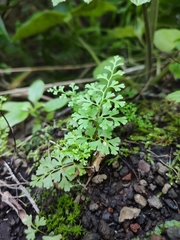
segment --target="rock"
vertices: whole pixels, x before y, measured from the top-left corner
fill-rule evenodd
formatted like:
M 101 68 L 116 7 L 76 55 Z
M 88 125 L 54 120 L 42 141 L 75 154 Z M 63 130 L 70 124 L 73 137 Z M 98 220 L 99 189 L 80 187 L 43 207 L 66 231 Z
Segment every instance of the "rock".
M 138 168 L 145 173 L 148 173 L 150 170 L 150 164 L 149 164 L 145 161 L 144 160 L 140 160 L 138 164 Z
M 89 232 L 87 233 L 86 234 L 82 239 L 83 240 L 100 240 L 100 236 L 96 233 Z
M 164 165 L 162 163 L 158 162 L 157 164 L 158 168 L 158 173 L 163 176 L 164 176 L 167 171 L 168 171 L 168 168 Z
M 109 210 L 105 209 L 102 214 L 102 219 L 106 221 L 108 223 L 112 222 L 113 218 L 111 213 L 107 211 Z
M 153 234 L 150 238 L 150 240 L 166 240 L 164 237 L 156 235 Z
M 174 188 L 171 188 L 168 192 L 168 196 L 172 199 L 174 199 L 178 197 L 178 195 L 175 191 Z
M 164 201 L 168 206 L 170 208 L 176 211 L 178 210 L 178 206 L 175 204 L 173 200 L 169 199 L 164 199 Z
M 105 221 L 106 220 L 100 220 L 99 225 L 98 231 L 100 236 L 105 240 L 115 239 L 114 238 L 114 233 L 115 233 L 113 229 L 111 229 Z
M 139 216 L 137 217 L 136 222 L 141 225 L 145 223 L 147 218 L 147 216 L 141 212 Z
M 148 174 L 147 179 L 148 183 L 152 183 L 154 180 L 154 175 L 151 170 Z
M 89 210 L 93 212 L 99 209 L 99 205 L 96 203 L 95 203 L 92 201 L 89 205 Z
M 157 188 L 157 186 L 151 183 L 149 186 L 149 188 L 152 192 L 153 191 Z
M 147 186 L 147 181 L 143 179 L 139 181 L 139 184 L 142 186 Z
M 91 212 L 90 211 L 86 211 L 82 218 L 82 226 L 87 229 L 91 229 L 92 225 L 91 216 Z
M 141 210 L 137 208 L 127 207 L 123 207 L 120 212 L 119 221 L 120 222 L 122 222 L 128 219 L 133 219 L 138 217 L 141 211 Z
M 122 182 L 120 181 L 118 182 L 116 182 L 112 184 L 109 190 L 109 195 L 111 196 L 115 194 L 115 193 L 119 193 L 119 192 L 123 187 Z
M 168 183 L 167 183 L 163 186 L 162 191 L 162 193 L 164 194 L 168 194 L 167 193 L 171 187 L 172 186 Z
M 98 174 L 100 175 L 96 175 L 96 176 L 92 178 L 92 182 L 98 184 L 102 183 L 103 181 L 107 179 L 107 175 L 105 174 Z
M 112 164 L 112 168 L 114 169 L 119 168 L 120 165 L 118 160 L 114 161 Z
M 164 186 L 164 180 L 159 174 L 155 179 L 156 184 L 160 186 Z
M 121 179 L 124 181 L 130 181 L 132 177 L 132 174 L 130 173 L 126 175 Z
M 150 207 L 155 207 L 153 208 L 159 209 L 163 207 L 161 206 L 163 206 L 161 201 L 160 200 L 160 199 L 153 195 L 152 197 L 148 198 L 148 200 L 147 200 L 149 204 Z
M 124 166 L 120 171 L 119 173 L 121 177 L 122 177 L 129 173 L 129 170 L 127 166 Z
M 146 194 L 146 191 L 145 186 L 141 185 L 140 185 L 137 183 L 135 183 L 133 187 L 134 187 L 134 189 L 136 192 Z
M 166 231 L 167 234 L 170 240 L 179 240 L 180 238 L 180 228 L 174 227 L 170 227 L 172 228 L 168 228 Z
M 124 191 L 123 198 L 124 201 L 129 200 L 127 199 L 132 200 L 134 197 L 134 192 L 132 187 L 131 186 L 128 188 L 124 188 L 123 191 Z
M 137 233 L 141 228 L 139 224 L 137 223 L 133 223 L 135 224 L 130 224 L 130 227 L 131 231 Z
M 143 196 L 139 194 L 135 194 L 134 197 L 135 202 L 139 204 L 141 207 L 142 208 L 146 206 L 147 205 L 147 201 L 146 200 Z

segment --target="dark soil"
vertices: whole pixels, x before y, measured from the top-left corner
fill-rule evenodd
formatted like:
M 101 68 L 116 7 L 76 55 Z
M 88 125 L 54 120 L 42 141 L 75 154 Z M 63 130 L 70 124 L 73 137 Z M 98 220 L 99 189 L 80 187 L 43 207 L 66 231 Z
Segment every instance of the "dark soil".
M 94 183 L 92 179 L 86 189 L 77 193 L 73 193 L 74 198 L 80 196 L 79 204 L 83 206 L 82 216 L 79 220 L 80 224 L 85 228 L 88 234 L 78 239 L 85 240 L 104 240 L 117 239 L 121 240 L 130 239 L 137 237 L 144 239 L 148 231 L 152 231 L 156 226 L 163 223 L 168 220 L 175 220 L 180 221 L 179 207 L 180 203 L 180 184 L 175 184 L 167 190 L 161 190 L 170 182 L 164 172 L 163 167 L 169 159 L 173 157 L 174 148 L 170 147 L 154 146 L 149 153 L 143 148 L 138 154 L 124 158 L 120 157 L 113 165 L 108 165 L 106 159 L 103 162 L 99 172 L 93 176 L 105 174 L 108 178 L 100 183 Z M 26 239 L 24 232 L 25 227 L 22 223 L 16 212 L 9 206 L 1 200 L 0 205 L 0 240 L 21 240 Z M 12 158 L 4 159 L 13 170 L 16 177 L 20 180 L 19 172 L 28 181 L 30 177 L 27 173 L 27 166 L 21 164 L 15 167 L 18 161 Z M 125 207 L 136 208 L 140 210 L 139 216 L 130 219 L 126 219 L 120 222 L 119 220 L 120 212 Z M 35 212 L 26 198 L 19 199 L 19 203 L 25 210 L 29 214 L 35 215 Z M 1 166 L 1 173 L 0 177 L 2 181 L 14 183 L 12 179 L 8 179 L 9 175 L 2 163 Z M 18 200 L 18 190 L 5 187 L 2 187 L 1 192 L 7 191 Z M 173 236 L 173 231 L 168 237 L 165 231 L 163 239 L 180 239 Z M 148 154 L 150 154 L 155 163 L 151 164 L 146 160 Z M 138 197 L 145 199 L 145 203 L 141 203 Z M 42 236 L 37 236 L 36 239 L 42 239 Z M 159 193 L 160 198 L 156 198 Z M 27 205 L 25 206 L 21 203 L 23 202 Z

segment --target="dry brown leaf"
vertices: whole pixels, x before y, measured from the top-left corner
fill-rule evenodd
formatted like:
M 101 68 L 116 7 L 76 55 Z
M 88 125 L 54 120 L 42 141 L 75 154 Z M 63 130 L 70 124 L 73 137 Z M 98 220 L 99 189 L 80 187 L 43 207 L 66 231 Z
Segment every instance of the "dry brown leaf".
M 2 202 L 6 203 L 7 204 L 16 211 L 17 214 L 23 223 L 26 221 L 26 213 L 25 211 L 14 197 L 7 191 L 3 192 L 0 192 L 0 193 L 2 197 Z
M 90 167 L 91 167 L 92 171 L 94 172 L 98 172 L 99 170 L 100 165 L 105 156 L 105 154 L 100 153 L 102 152 L 97 151 L 95 155 L 95 159 Z

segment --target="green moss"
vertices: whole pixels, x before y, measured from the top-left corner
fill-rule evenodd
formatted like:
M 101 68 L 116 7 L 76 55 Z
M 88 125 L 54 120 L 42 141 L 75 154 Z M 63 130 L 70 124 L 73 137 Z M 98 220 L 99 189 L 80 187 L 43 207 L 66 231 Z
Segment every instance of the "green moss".
M 136 105 L 131 103 L 127 104 L 123 110 L 129 122 L 131 122 L 133 126 L 130 133 L 128 138 L 133 141 L 138 142 L 144 142 L 147 147 L 154 144 L 163 145 L 168 145 L 174 143 L 177 139 L 179 134 L 180 122 L 179 114 L 178 109 L 179 106 L 175 103 L 170 103 L 166 100 L 153 100 L 151 101 L 147 100 L 143 100 L 136 104 Z
M 69 195 L 65 194 L 64 195 L 56 198 L 54 202 L 44 208 L 40 216 L 44 216 L 46 220 L 47 232 L 49 233 L 53 232 L 54 234 L 55 235 L 62 234 L 64 240 L 68 240 L 72 237 L 74 239 L 84 233 L 84 231 L 78 220 L 80 216 L 81 212 L 80 206 L 76 203 L 73 200 Z

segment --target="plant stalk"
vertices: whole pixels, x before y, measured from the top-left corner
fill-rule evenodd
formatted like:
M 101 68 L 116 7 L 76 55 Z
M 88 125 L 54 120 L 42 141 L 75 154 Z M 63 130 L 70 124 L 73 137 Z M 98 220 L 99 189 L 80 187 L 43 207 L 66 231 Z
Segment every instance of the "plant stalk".
M 147 10 L 147 6 L 148 5 L 144 4 L 142 6 L 143 18 L 144 16 L 145 30 L 146 45 L 146 49 L 145 66 L 145 72 L 146 80 L 147 82 L 150 77 L 150 74 L 152 66 L 152 42 L 151 33 L 150 29 L 148 15 Z M 155 1 L 157 0 L 152 0 Z

